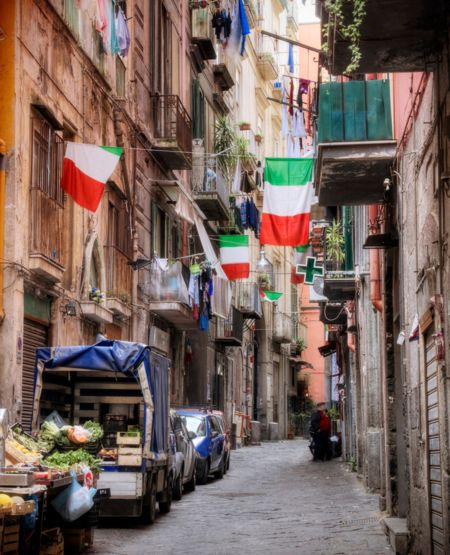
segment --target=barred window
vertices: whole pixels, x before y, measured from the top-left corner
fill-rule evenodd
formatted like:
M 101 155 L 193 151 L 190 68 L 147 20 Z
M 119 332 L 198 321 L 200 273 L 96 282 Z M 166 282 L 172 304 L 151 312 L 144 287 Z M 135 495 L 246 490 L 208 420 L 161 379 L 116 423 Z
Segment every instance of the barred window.
M 108 247 L 113 247 L 119 250 L 121 253 L 130 258 L 132 253 L 132 244 L 130 230 L 130 215 L 127 206 L 126 199 L 117 192 L 109 184 L 108 199 Z
M 32 169 L 31 188 L 40 190 L 49 198 L 55 200 L 59 205 L 63 206 L 64 202 L 64 191 L 61 187 L 60 184 L 64 154 L 64 141 L 62 136 L 58 134 L 48 121 L 36 115 L 33 119 L 32 156 Z

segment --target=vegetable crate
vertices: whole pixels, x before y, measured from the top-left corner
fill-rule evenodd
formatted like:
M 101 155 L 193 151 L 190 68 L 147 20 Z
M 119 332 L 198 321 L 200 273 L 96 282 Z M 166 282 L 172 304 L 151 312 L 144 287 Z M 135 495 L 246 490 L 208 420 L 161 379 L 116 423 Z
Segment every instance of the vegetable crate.
M 0 545 L 0 553 L 7 555 L 15 555 L 19 553 L 20 524 L 17 519 L 8 519 L 4 521 L 3 532 Z
M 69 528 L 62 530 L 64 538 L 64 545 L 65 553 L 80 553 L 93 544 L 94 536 L 94 530 L 91 528 Z
M 117 432 L 116 441 L 119 446 L 125 445 L 128 446 L 140 446 L 141 442 L 140 432 L 135 432 L 130 431 L 126 432 Z
M 41 542 L 40 555 L 64 555 L 64 538 L 59 528 L 52 528 L 44 531 L 41 538 Z

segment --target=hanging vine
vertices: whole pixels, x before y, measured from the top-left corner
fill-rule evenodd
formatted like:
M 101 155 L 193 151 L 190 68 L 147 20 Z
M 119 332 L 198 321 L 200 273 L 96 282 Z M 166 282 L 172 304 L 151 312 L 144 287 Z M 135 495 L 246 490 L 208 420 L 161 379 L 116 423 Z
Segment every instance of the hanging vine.
M 366 6 L 367 0 L 325 0 L 325 7 L 329 15 L 328 23 L 324 29 L 323 34 L 325 42 L 323 46 L 323 51 L 328 55 L 330 54 L 329 49 L 329 45 L 330 33 L 332 29 L 340 34 L 344 39 L 349 41 L 350 61 L 344 73 L 350 74 L 357 72 L 360 66 L 361 58 L 360 42 L 361 38 L 361 26 L 366 15 Z M 352 10 L 351 22 L 345 25 L 344 8 L 344 4 L 351 4 Z

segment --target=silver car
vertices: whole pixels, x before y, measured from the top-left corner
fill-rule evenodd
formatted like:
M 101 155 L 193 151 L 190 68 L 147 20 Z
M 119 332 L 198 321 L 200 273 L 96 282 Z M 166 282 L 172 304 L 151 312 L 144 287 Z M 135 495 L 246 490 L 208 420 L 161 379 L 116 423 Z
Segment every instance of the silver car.
M 173 499 L 178 500 L 182 498 L 183 490 L 187 491 L 194 491 L 196 486 L 196 451 L 182 418 L 172 409 L 170 413 L 171 434 L 173 438 L 175 451 L 174 464 Z

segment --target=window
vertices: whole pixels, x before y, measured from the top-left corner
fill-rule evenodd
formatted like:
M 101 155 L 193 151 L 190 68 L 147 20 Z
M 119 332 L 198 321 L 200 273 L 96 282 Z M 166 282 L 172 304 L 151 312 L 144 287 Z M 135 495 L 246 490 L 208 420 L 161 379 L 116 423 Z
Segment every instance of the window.
M 43 118 L 42 114 L 36 111 L 32 117 L 31 157 L 32 161 L 30 189 L 31 189 L 30 200 L 31 219 L 30 240 L 30 254 L 42 256 L 60 265 L 64 266 L 64 192 L 60 185 L 64 152 L 64 145 L 63 138 L 59 135 L 50 122 Z
M 126 80 L 125 66 L 122 60 L 119 56 L 116 56 L 116 90 L 117 96 L 124 98 L 126 95 L 126 83 L 125 78 Z
M 47 120 L 36 114 L 33 118 L 33 123 L 32 127 L 33 131 L 32 146 L 33 153 L 32 160 L 32 174 L 31 189 L 38 189 L 44 193 L 47 197 L 56 201 L 62 206 L 64 202 L 64 192 L 60 185 L 64 152 L 64 140 L 56 131 Z
M 193 432 L 195 435 L 195 437 L 203 437 L 206 435 L 205 428 L 205 417 L 201 417 L 186 415 L 182 417 L 188 431 L 189 432 Z
M 199 80 L 194 79 L 192 83 L 192 111 L 193 133 L 193 139 L 203 139 L 205 135 L 205 101 L 203 93 L 200 87 Z
M 209 418 L 210 429 L 210 433 L 215 432 L 216 432 L 219 434 L 221 434 L 222 433 L 221 428 L 215 417 L 211 416 Z
M 168 255 L 168 229 L 169 221 L 166 213 L 154 203 L 152 203 L 152 253 L 161 258 L 166 258 Z
M 132 243 L 131 239 L 129 213 L 127 209 L 127 202 L 125 198 L 116 191 L 111 189 L 108 192 L 108 242 L 107 246 L 116 248 L 123 254 L 129 258 L 131 258 Z

